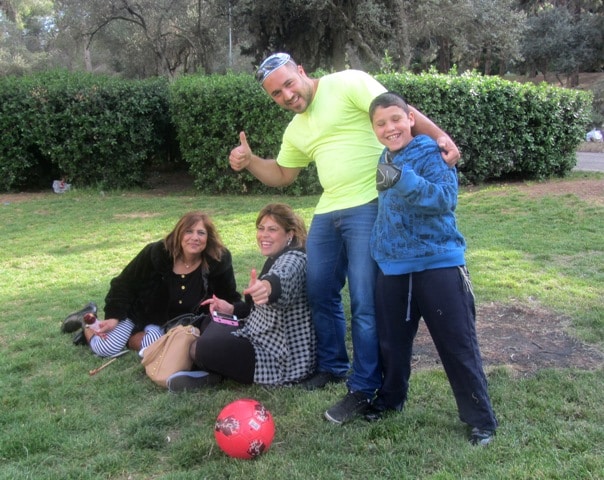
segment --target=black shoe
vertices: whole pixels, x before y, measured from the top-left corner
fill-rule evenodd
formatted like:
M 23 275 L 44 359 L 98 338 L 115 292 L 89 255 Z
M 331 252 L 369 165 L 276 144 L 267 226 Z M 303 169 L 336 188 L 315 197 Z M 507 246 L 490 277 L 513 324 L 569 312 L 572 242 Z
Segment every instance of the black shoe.
M 85 314 L 90 313 L 97 314 L 97 305 L 93 302 L 89 302 L 85 307 L 78 311 L 72 313 L 67 316 L 63 322 L 60 330 L 64 333 L 72 333 L 83 327 L 83 318 Z
M 327 420 L 337 424 L 342 424 L 352 419 L 358 415 L 362 415 L 370 405 L 370 401 L 364 393 L 360 392 L 348 392 L 344 398 L 326 411 L 324 415 Z
M 203 371 L 179 371 L 169 377 L 166 382 L 168 390 L 173 393 L 189 390 L 189 391 L 198 389 L 203 387 L 216 385 L 222 381 L 222 376 L 217 374 Z
M 83 345 L 87 345 L 88 343 L 87 341 L 83 330 L 82 330 L 78 332 L 73 336 L 73 344 L 78 346 Z
M 365 419 L 370 422 L 379 421 L 384 417 L 394 413 L 401 412 L 403 408 L 403 404 L 400 404 L 395 407 L 389 406 L 385 404 L 382 398 L 378 395 L 369 406 L 366 410 L 363 415 Z
M 382 420 L 384 418 L 394 414 L 394 413 L 398 413 L 402 411 L 402 409 L 395 409 L 391 408 L 377 407 L 371 404 L 363 414 L 365 420 L 369 422 L 373 422 Z
M 369 422 L 373 422 L 378 421 L 382 419 L 387 410 L 388 409 L 378 407 L 374 405 L 369 405 L 365 411 L 363 415 L 365 419 Z
M 345 381 L 346 377 L 340 377 L 328 372 L 318 372 L 301 383 L 301 386 L 307 390 L 311 390 L 320 389 L 324 388 L 327 384 L 334 383 L 340 383 Z
M 495 431 L 491 430 L 484 430 L 473 427 L 471 433 L 469 441 L 472 445 L 485 446 L 490 444 L 493 440 L 495 435 Z
M 380 409 L 375 408 L 371 406 L 369 406 L 363 415 L 364 419 L 369 422 L 375 422 L 380 420 L 383 418 L 385 411 Z

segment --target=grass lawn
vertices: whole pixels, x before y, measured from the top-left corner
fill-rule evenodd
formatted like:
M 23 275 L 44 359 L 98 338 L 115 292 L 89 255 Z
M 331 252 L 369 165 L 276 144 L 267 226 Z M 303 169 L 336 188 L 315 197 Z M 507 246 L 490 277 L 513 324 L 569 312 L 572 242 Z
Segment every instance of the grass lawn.
M 526 376 L 515 375 L 506 365 L 488 367 L 490 393 L 501 426 L 494 443 L 486 448 L 470 447 L 465 426 L 458 421 L 452 394 L 442 369 L 414 371 L 409 400 L 403 413 L 372 424 L 359 420 L 339 427 L 322 420 L 323 411 L 345 394 L 342 384 L 311 393 L 296 387 L 279 389 L 243 386 L 230 382 L 202 391 L 171 395 L 148 380 L 135 352 L 122 357 L 93 377 L 88 372 L 104 363 L 86 348 L 71 345 L 71 336 L 59 333 L 63 317 L 94 299 L 101 308 L 110 281 L 146 243 L 164 236 L 186 210 L 208 210 L 233 254 L 239 289 L 246 285 L 250 269 L 263 264 L 254 240 L 254 219 L 259 209 L 270 201 L 287 201 L 309 222 L 317 197 L 207 197 L 189 192 L 155 197 L 144 192 L 120 193 L 74 190 L 63 195 L 1 196 L 0 302 L 3 311 L 0 326 L 0 479 L 361 479 L 604 479 L 604 369 L 587 370 L 551 368 Z M 534 304 L 569 318 L 568 332 L 601 354 L 604 347 L 604 202 L 588 202 L 573 194 L 532 196 L 512 186 L 501 185 L 472 190 L 461 189 L 458 213 L 459 224 L 468 241 L 468 260 L 478 304 L 492 302 L 503 304 Z M 224 405 L 240 397 L 258 398 L 274 414 L 277 435 L 269 451 L 254 462 L 227 458 L 214 443 L 214 420 Z M 576 179 L 603 179 L 603 174 L 574 174 L 557 185 L 557 190 Z M 496 323 L 497 318 L 477 319 Z

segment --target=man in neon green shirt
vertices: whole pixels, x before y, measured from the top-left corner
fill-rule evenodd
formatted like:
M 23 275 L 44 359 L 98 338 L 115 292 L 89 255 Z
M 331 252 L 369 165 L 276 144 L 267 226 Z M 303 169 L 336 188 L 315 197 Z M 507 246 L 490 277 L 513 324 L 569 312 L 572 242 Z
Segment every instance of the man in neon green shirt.
M 368 115 L 369 106 L 374 97 L 386 90 L 381 84 L 364 72 L 349 70 L 313 79 L 285 53 L 277 53 L 266 58 L 257 70 L 256 77 L 264 89 L 278 105 L 296 114 L 286 129 L 277 159 L 263 159 L 253 154 L 244 132 L 240 132 L 240 145 L 232 150 L 229 159 L 231 167 L 237 171 L 246 169 L 267 185 L 277 187 L 291 184 L 303 168 L 315 161 L 323 193 L 315 210 L 307 241 L 307 290 L 318 342 L 317 373 L 303 384 L 309 389 L 323 388 L 327 383 L 345 381 L 350 365 L 345 342 L 346 323 L 341 294 L 347 279 L 350 295 L 353 354 L 352 370 L 347 379 L 348 394 L 325 412 L 325 418 L 334 423 L 341 424 L 364 412 L 382 381 L 374 307 L 374 296 L 377 267 L 370 254 L 369 238 L 377 213 L 376 168 L 382 149 L 373 132 Z M 429 135 L 438 142 L 446 162 L 453 166 L 459 158 L 459 151 L 450 138 L 424 115 L 414 109 L 416 121 L 413 133 Z

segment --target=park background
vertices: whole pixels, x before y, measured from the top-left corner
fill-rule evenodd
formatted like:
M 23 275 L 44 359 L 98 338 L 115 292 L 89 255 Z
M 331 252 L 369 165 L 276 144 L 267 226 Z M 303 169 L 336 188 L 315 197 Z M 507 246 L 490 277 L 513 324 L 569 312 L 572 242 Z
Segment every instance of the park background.
M 121 358 L 93 378 L 87 373 L 104 362 L 59 332 L 64 316 L 92 300 L 102 304 L 109 282 L 145 243 L 161 238 L 187 209 L 204 209 L 212 215 L 233 255 L 239 288 L 245 285 L 251 268 L 263 263 L 255 245 L 253 222 L 257 211 L 268 201 L 288 201 L 309 223 L 317 195 L 248 194 L 208 195 L 201 192 L 177 150 L 151 162 L 155 168 L 138 187 L 114 190 L 75 183 L 68 193 L 54 194 L 50 184 L 0 193 L 3 248 L 0 254 L 0 301 L 4 318 L 0 324 L 0 479 L 129 479 L 250 478 L 595 479 L 604 476 L 604 418 L 602 414 L 604 306 L 604 174 L 589 172 L 567 172 L 561 177 L 500 179 L 461 187 L 458 214 L 459 227 L 468 240 L 468 262 L 477 296 L 479 333 L 493 401 L 501 426 L 495 442 L 486 449 L 471 448 L 456 414 L 451 392 L 425 332 L 419 331 L 409 403 L 401 416 L 372 425 L 359 421 L 338 428 L 322 420 L 321 413 L 344 393 L 337 385 L 318 392 L 240 386 L 231 382 L 203 391 L 172 396 L 149 381 L 134 352 Z M 52 70 L 133 81 L 250 73 L 268 51 L 288 50 L 313 72 L 357 67 L 373 73 L 462 75 L 468 73 L 592 92 L 593 106 L 583 132 L 602 125 L 602 7 L 602 1 L 306 1 L 250 1 L 8 0 L 0 3 L 0 75 L 17 83 Z M 278 431 L 271 449 L 255 462 L 235 461 L 221 454 L 213 440 L 214 419 L 224 405 L 238 397 L 258 397 L 274 414 Z M 601 146 L 583 143 L 579 134 L 573 139 L 578 149 L 591 152 Z

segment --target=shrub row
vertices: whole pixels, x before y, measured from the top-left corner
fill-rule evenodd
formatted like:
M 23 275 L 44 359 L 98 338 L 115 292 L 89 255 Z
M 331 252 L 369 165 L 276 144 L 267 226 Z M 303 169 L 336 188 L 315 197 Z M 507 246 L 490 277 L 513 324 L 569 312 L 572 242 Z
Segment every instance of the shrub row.
M 170 101 L 171 111 L 177 133 L 177 139 L 183 158 L 189 166 L 198 189 L 207 193 L 275 192 L 274 188 L 266 187 L 247 172 L 237 173 L 231 170 L 228 163 L 229 152 L 239 143 L 239 133 L 245 130 L 247 139 L 254 153 L 264 158 L 274 158 L 278 152 L 283 131 L 293 115 L 278 107 L 258 86 L 251 76 L 229 74 L 225 76 L 182 77 L 172 85 Z M 314 165 L 301 173 L 294 184 L 280 190 L 284 193 L 297 195 L 319 193 L 319 186 Z
M 125 188 L 143 184 L 148 169 L 166 159 L 172 145 L 176 144 L 200 191 L 207 193 L 273 192 L 247 173 L 235 173 L 228 166 L 228 153 L 239 141 L 239 132 L 244 130 L 254 152 L 263 157 L 274 157 L 278 151 L 283 131 L 292 114 L 279 108 L 258 86 L 250 75 L 184 76 L 169 85 L 163 80 L 129 81 L 78 73 L 52 72 L 23 78 L 5 77 L 0 82 L 0 191 L 45 185 L 52 178 L 62 178 L 79 186 L 95 186 L 101 188 Z M 591 114 L 591 94 L 586 92 L 511 82 L 496 77 L 439 75 L 381 74 L 376 76 L 388 89 L 399 93 L 448 132 L 463 152 L 459 170 L 463 181 L 475 183 L 513 177 L 533 179 L 566 175 L 576 163 L 575 150 L 582 139 Z M 281 191 L 296 195 L 318 193 L 320 189 L 314 168 L 307 168 L 295 183 Z
M 563 176 L 571 171 L 576 163 L 576 148 L 583 139 L 590 119 L 592 100 L 592 93 L 552 87 L 544 83 L 537 85 L 507 81 L 497 77 L 486 77 L 473 74 L 458 76 L 449 76 L 433 74 L 407 75 L 396 74 L 377 77 L 388 89 L 401 93 L 408 102 L 421 110 L 449 133 L 461 150 L 462 160 L 459 168 L 462 178 L 473 183 L 503 178 L 539 179 L 554 176 Z
M 142 183 L 147 163 L 165 149 L 170 130 L 167 101 L 168 95 L 168 83 L 160 79 L 134 82 L 79 73 L 51 72 L 22 78 L 6 77 L 0 79 L 0 128 L 2 135 L 0 142 L 0 189 L 5 191 L 16 188 L 32 188 L 44 185 L 48 188 L 50 179 L 63 179 L 81 186 L 85 185 L 108 189 L 126 188 Z

